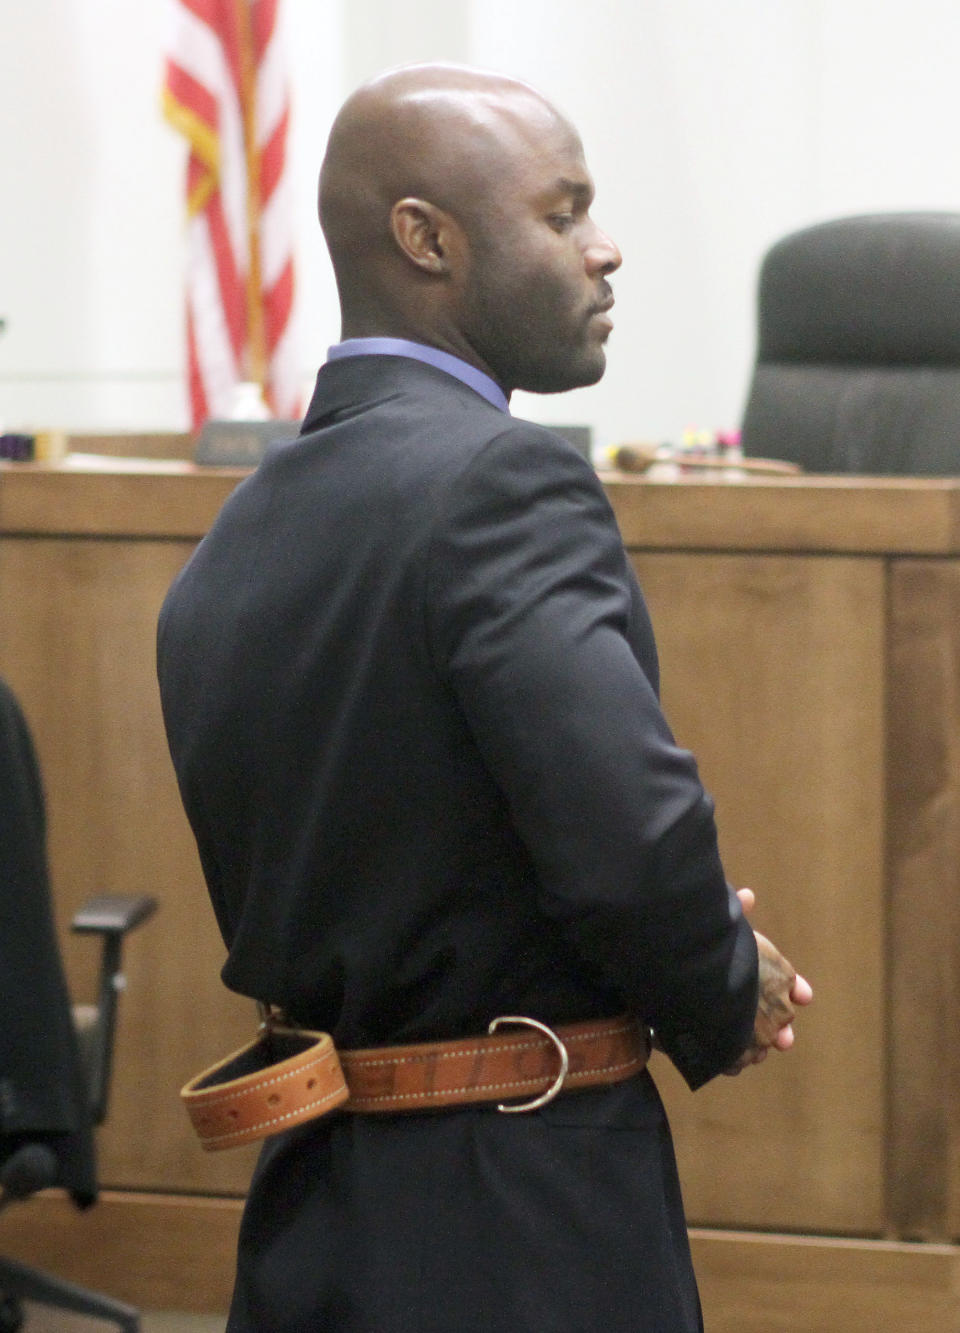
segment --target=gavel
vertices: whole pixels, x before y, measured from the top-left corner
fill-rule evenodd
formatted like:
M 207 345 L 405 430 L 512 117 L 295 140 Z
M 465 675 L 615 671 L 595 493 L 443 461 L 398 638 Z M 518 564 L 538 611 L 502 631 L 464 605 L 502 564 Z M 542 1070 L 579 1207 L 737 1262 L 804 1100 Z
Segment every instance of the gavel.
M 755 474 L 782 475 L 798 475 L 803 469 L 798 465 L 787 461 L 754 457 L 733 459 L 722 456 L 697 455 L 681 453 L 665 456 L 661 452 L 659 445 L 640 443 L 626 443 L 610 449 L 609 456 L 612 466 L 621 471 L 632 473 L 645 473 L 656 464 L 664 463 L 673 465 L 684 470 L 698 469 L 707 470 L 732 470 Z

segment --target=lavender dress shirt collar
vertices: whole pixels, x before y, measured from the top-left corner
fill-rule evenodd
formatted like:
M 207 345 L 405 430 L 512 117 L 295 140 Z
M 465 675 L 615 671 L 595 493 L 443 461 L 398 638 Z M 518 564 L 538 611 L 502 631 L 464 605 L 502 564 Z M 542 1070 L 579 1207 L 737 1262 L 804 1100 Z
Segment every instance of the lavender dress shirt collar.
M 491 377 L 458 357 L 440 349 L 409 340 L 390 337 L 363 337 L 348 339 L 329 348 L 327 356 L 330 361 L 352 356 L 373 355 L 403 356 L 426 363 L 459 379 L 501 411 L 509 413 L 508 398 Z

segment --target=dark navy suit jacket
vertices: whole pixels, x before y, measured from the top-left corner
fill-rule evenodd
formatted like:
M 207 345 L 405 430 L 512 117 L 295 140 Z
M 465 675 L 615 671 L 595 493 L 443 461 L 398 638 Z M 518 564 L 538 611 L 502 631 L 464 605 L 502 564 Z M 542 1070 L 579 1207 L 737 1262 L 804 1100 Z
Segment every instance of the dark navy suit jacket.
M 41 1142 L 51 1147 L 58 1162 L 55 1183 L 69 1190 L 78 1204 L 90 1204 L 96 1196 L 93 1127 L 56 933 L 48 876 L 44 793 L 32 738 L 20 704 L 5 682 L 0 681 L 0 1014 L 0 1163 L 25 1142 Z
M 299 441 L 279 448 L 235 492 L 169 594 L 159 625 L 159 675 L 170 748 L 228 954 L 223 980 L 236 991 L 284 1006 L 303 1025 L 331 1030 L 341 1047 L 481 1033 L 496 1014 L 523 1013 L 551 1023 L 631 1010 L 656 1029 L 666 1050 L 694 1088 L 730 1064 L 750 1039 L 756 1004 L 756 946 L 720 866 L 712 805 L 690 754 L 676 744 L 659 706 L 657 658 L 649 619 L 604 492 L 588 462 L 553 432 L 506 416 L 447 373 L 404 357 L 355 357 L 324 366 Z M 563 1098 L 537 1117 L 502 1117 L 486 1109 L 377 1122 L 342 1116 L 278 1139 L 266 1150 L 248 1211 L 233 1329 L 451 1329 L 697 1328 L 678 1268 L 688 1262 L 663 1115 L 648 1073 L 628 1088 Z M 662 1302 L 663 1323 L 525 1322 L 524 1310 L 566 1286 L 551 1256 L 541 1285 L 530 1276 L 530 1255 L 508 1258 L 510 1227 L 497 1205 L 537 1163 L 545 1179 L 519 1207 L 536 1226 L 574 1228 L 599 1267 L 582 1290 L 634 1312 L 646 1287 Z M 579 1125 L 622 1121 L 648 1136 L 627 1155 L 666 1180 L 647 1219 L 650 1179 L 621 1184 L 623 1141 L 578 1183 L 577 1169 L 553 1160 L 570 1139 L 526 1141 L 571 1119 Z M 369 1209 L 410 1205 L 410 1165 L 467 1194 L 457 1215 L 470 1234 L 455 1240 L 449 1199 L 431 1224 L 381 1235 Z M 443 1316 L 422 1293 L 435 1263 L 454 1269 L 471 1249 L 459 1300 L 495 1300 L 479 1321 Z M 666 1245 L 668 1260 L 622 1255 L 628 1290 L 616 1297 L 601 1256 L 638 1229 Z M 294 1294 L 290 1277 L 319 1225 L 328 1245 Z M 371 1292 L 388 1270 L 399 1304 L 389 1320 Z M 582 1212 L 602 1180 L 608 1182 L 598 1221 Z

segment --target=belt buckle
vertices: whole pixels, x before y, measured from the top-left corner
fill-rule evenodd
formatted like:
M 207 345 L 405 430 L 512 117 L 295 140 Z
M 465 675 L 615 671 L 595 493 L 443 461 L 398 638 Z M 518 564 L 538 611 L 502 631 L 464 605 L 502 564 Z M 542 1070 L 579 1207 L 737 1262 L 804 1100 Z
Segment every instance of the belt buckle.
M 554 1045 L 557 1051 L 560 1064 L 559 1073 L 553 1084 L 542 1094 L 535 1098 L 525 1102 L 512 1104 L 498 1103 L 497 1110 L 504 1113 L 522 1113 L 535 1110 L 545 1105 L 554 1099 L 562 1089 L 569 1070 L 569 1056 L 566 1046 L 557 1034 L 547 1025 L 526 1016 L 498 1016 L 491 1021 L 488 1027 L 488 1033 L 492 1035 L 501 1025 L 508 1024 L 524 1025 L 535 1029 L 547 1037 Z

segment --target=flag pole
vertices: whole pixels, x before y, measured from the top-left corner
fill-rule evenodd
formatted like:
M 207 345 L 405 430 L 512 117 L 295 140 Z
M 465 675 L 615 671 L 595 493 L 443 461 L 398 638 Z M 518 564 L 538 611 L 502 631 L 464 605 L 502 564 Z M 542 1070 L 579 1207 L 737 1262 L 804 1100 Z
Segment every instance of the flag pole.
M 260 219 L 261 209 L 260 153 L 257 141 L 256 90 L 256 66 L 250 6 L 257 0 L 234 0 L 237 6 L 241 92 L 244 140 L 247 172 L 246 208 L 249 260 L 247 279 L 247 318 L 248 340 L 246 355 L 245 378 L 260 385 L 264 399 L 267 391 L 267 359 L 261 271 Z

